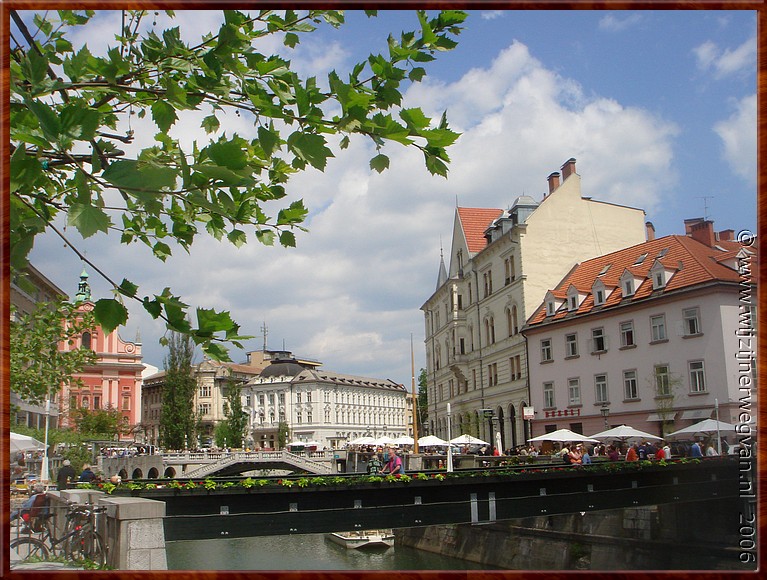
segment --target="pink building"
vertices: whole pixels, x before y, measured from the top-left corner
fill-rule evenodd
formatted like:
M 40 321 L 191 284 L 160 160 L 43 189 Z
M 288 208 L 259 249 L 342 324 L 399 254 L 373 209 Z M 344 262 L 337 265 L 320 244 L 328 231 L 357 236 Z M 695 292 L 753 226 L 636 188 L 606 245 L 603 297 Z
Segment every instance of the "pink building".
M 69 410 L 78 407 L 94 410 L 112 408 L 118 409 L 122 415 L 125 430 L 120 439 L 133 440 L 131 429 L 135 428 L 141 423 L 141 389 L 143 368 L 140 342 L 127 342 L 121 339 L 116 330 L 106 335 L 99 326 L 89 332 L 85 332 L 71 345 L 62 343 L 61 349 L 91 348 L 98 356 L 96 364 L 83 370 L 77 377 L 84 383 L 84 387 L 75 387 L 63 386 L 60 400 L 61 426 L 72 426 Z M 95 306 L 91 299 L 87 273 L 83 271 L 76 298 L 83 312 L 92 310 Z
M 535 436 L 564 427 L 588 435 L 623 423 L 660 436 L 713 416 L 718 403 L 720 420 L 737 424 L 745 399 L 756 408 L 756 248 L 747 242 L 735 241 L 732 229 L 716 233 L 710 220 L 686 220 L 686 235 L 671 235 L 649 241 L 577 264 L 545 298 L 523 329 L 528 349 L 530 397 L 535 410 L 532 429 Z M 744 336 L 751 347 L 744 351 Z

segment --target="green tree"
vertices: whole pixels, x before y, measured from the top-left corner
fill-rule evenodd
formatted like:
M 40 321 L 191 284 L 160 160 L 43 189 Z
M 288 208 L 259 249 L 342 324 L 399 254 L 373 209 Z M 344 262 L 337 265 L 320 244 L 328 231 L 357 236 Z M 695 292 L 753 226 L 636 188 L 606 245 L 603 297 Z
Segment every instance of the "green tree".
M 113 439 L 117 435 L 123 431 L 123 418 L 121 413 L 115 408 L 111 406 L 105 409 L 91 410 L 81 408 L 70 410 L 70 418 L 74 421 L 77 431 L 83 433 L 91 433 L 97 435 L 102 439 Z
M 12 315 L 10 326 L 10 389 L 30 403 L 41 404 L 49 394 L 52 398 L 64 384 L 82 386 L 82 380 L 72 377 L 97 361 L 96 353 L 89 349 L 71 349 L 77 337 L 94 326 L 94 320 L 90 312 L 77 312 L 77 306 L 61 299 L 53 302 L 39 303 L 31 313 L 17 315 L 15 308 L 11 307 Z M 60 350 L 60 344 L 66 344 L 70 350 Z
M 85 239 L 97 234 L 117 234 L 124 245 L 136 242 L 147 245 L 158 259 L 165 261 L 176 246 L 188 250 L 201 231 L 240 248 L 251 234 L 266 245 L 292 246 L 308 211 L 301 199 L 279 209 L 291 175 L 310 167 L 323 171 L 329 159 L 348 146 L 353 135 L 371 139 L 377 149 L 369 164 L 378 173 L 390 166 L 384 147 L 389 141 L 421 150 L 429 173 L 447 176 L 448 148 L 459 136 L 449 128 L 444 114 L 436 124 L 418 108 L 406 108 L 402 101 L 403 86 L 423 80 L 424 67 L 437 53 L 453 49 L 466 13 L 452 10 L 441 11 L 433 18 L 418 10 L 416 30 L 389 37 L 387 54 L 372 54 L 345 73 L 332 71 L 323 79 L 298 77 L 287 59 L 258 51 L 274 35 L 290 48 L 320 26 L 339 27 L 345 21 L 342 11 L 224 11 L 221 26 L 194 44 L 185 43 L 178 27 L 160 31 L 143 25 L 151 11 L 124 11 L 121 30 L 96 30 L 93 11 L 62 10 L 22 15 L 11 9 L 13 26 L 10 66 L 10 242 L 12 267 L 22 268 L 38 234 L 50 229 L 113 286 L 117 297 L 101 299 L 95 303 L 95 318 L 106 334 L 127 320 L 128 311 L 122 300 L 137 300 L 155 318 L 162 318 L 170 331 L 186 333 L 213 359 L 229 360 L 223 341 L 240 347 L 240 329 L 228 313 L 198 307 L 194 327 L 182 300 L 168 288 L 159 293 L 145 293 L 125 277 L 119 284 L 86 258 L 54 221 L 62 218 Z M 153 144 L 129 156 L 121 147 L 134 141 L 131 116 L 151 119 L 157 128 Z M 106 36 L 116 32 L 116 44 L 104 55 L 93 54 L 86 45 L 75 48 L 69 38 L 81 32 Z M 174 137 L 174 128 L 190 110 L 204 115 L 199 138 L 186 145 Z M 224 134 L 219 125 L 226 114 L 239 115 L 244 133 Z M 120 196 L 105 195 L 116 189 Z
M 418 377 L 418 385 L 417 406 L 419 429 L 419 433 L 423 433 L 423 425 L 425 425 L 428 420 L 428 404 L 427 381 L 427 372 L 425 368 L 421 368 Z
M 195 414 L 193 406 L 193 401 L 196 388 L 196 381 L 193 368 L 194 346 L 191 339 L 188 335 L 172 332 L 169 337 L 168 342 L 169 353 L 165 359 L 165 381 L 162 391 L 162 406 L 160 424 L 160 438 L 162 446 L 169 449 L 182 449 L 187 444 L 195 444 Z
M 278 428 L 277 449 L 284 449 L 288 442 L 290 431 L 288 423 L 284 421 L 280 421 L 278 424 Z
M 227 436 L 227 441 L 231 447 L 242 448 L 247 424 L 247 415 L 243 412 L 241 396 L 241 386 L 237 383 L 233 382 L 229 384 L 225 401 L 223 405 L 225 431 Z

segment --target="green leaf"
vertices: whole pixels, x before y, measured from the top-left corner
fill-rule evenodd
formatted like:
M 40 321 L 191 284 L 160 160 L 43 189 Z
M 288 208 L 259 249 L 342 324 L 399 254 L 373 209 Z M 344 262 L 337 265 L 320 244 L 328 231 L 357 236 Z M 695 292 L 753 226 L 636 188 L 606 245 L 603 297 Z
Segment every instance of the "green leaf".
M 158 127 L 163 133 L 167 133 L 176 121 L 177 117 L 175 110 L 167 101 L 157 100 L 151 106 L 152 117 Z
M 27 98 L 24 102 L 37 119 L 45 137 L 52 142 L 56 142 L 60 134 L 60 124 L 58 114 L 52 109 L 44 103 L 40 101 Z
M 409 109 L 403 109 L 400 113 L 400 118 L 405 122 L 408 127 L 415 129 L 422 129 L 428 127 L 430 123 L 430 119 L 425 115 L 420 108 L 411 108 Z
M 283 231 L 279 233 L 280 244 L 284 247 L 296 247 L 296 242 L 295 235 L 290 231 Z
M 83 204 L 75 202 L 70 205 L 68 212 L 68 224 L 76 228 L 83 238 L 87 238 L 100 231 L 106 233 L 111 224 L 111 220 L 107 214 L 99 208 L 89 204 Z
M 265 127 L 259 125 L 258 130 L 258 138 L 262 148 L 267 157 L 271 157 L 279 143 L 279 133 Z
M 243 139 L 235 137 L 228 141 L 219 141 L 210 145 L 205 149 L 210 157 L 217 165 L 234 170 L 242 169 L 246 167 L 248 162 L 247 154 L 243 147 L 247 145 Z
M 409 72 L 408 76 L 411 81 L 416 82 L 420 82 L 426 74 L 425 68 L 420 67 L 415 67 Z
M 370 168 L 380 173 L 389 168 L 389 159 L 387 155 L 380 154 L 370 159 Z
M 162 311 L 162 306 L 159 300 L 155 299 L 151 301 L 148 297 L 144 297 L 143 302 L 144 309 L 155 319 L 159 317 Z
M 305 133 L 297 131 L 289 136 L 287 142 L 289 149 L 300 159 L 307 162 L 319 170 L 324 170 L 328 157 L 334 157 L 331 150 L 326 146 L 325 138 L 321 135 L 309 133 Z
M 28 80 L 31 84 L 33 88 L 37 88 L 41 84 L 47 80 L 48 60 L 43 56 L 38 54 L 36 50 L 31 50 L 26 53 L 26 57 L 22 63 Z
M 115 299 L 100 299 L 95 303 L 93 312 L 97 322 L 103 329 L 105 335 L 109 334 L 119 326 L 125 324 L 128 319 L 128 312 L 125 306 Z
M 267 246 L 273 246 L 275 241 L 275 232 L 268 230 L 256 230 L 256 238 L 263 244 Z
M 239 248 L 247 244 L 247 236 L 242 230 L 234 229 L 226 236 L 232 244 Z
M 201 345 L 201 347 L 204 353 L 212 360 L 222 362 L 230 362 L 231 360 L 225 347 L 217 343 L 206 342 Z
M 291 33 L 286 33 L 284 40 L 284 45 L 294 49 L 299 42 L 299 38 L 297 34 Z
M 215 115 L 210 115 L 205 117 L 201 123 L 201 127 L 205 130 L 206 134 L 210 134 L 215 132 L 219 129 L 220 125 L 219 121 Z
M 110 164 L 101 175 L 104 179 L 116 187 L 127 190 L 152 191 L 158 191 L 166 189 L 172 189 L 175 185 L 177 174 L 176 170 L 166 167 L 157 166 L 144 162 L 133 160 L 119 160 Z
M 128 280 L 124 278 L 121 283 L 118 287 L 118 291 L 122 294 L 128 297 L 135 297 L 139 287 Z
M 196 333 L 199 336 L 212 335 L 217 332 L 225 332 L 229 331 L 236 326 L 231 317 L 230 313 L 226 311 L 218 312 L 212 309 L 197 308 L 197 315 L 198 329 Z

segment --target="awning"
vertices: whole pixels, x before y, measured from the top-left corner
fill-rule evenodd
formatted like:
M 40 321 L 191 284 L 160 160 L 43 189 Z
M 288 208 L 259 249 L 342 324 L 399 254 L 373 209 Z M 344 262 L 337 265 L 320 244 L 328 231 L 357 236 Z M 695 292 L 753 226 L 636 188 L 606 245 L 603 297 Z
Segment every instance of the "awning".
M 696 409 L 692 410 L 684 410 L 680 419 L 685 420 L 698 420 L 708 418 L 710 418 L 712 411 L 711 409 Z
M 646 421 L 655 422 L 659 422 L 666 421 L 670 422 L 674 420 L 676 412 L 671 413 L 664 413 L 664 416 L 662 416 L 658 413 L 652 413 L 647 417 Z

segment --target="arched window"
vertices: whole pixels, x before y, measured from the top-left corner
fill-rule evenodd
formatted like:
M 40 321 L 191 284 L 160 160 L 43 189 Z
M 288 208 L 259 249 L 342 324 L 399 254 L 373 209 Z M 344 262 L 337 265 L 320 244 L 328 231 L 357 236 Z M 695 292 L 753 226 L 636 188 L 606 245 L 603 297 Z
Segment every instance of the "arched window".
M 83 332 L 81 339 L 81 347 L 84 349 L 91 349 L 92 338 L 90 332 L 85 331 L 87 332 Z
M 517 309 L 516 305 L 513 305 L 511 311 L 511 322 L 513 330 L 513 334 L 515 335 L 519 333 L 518 324 L 518 318 Z

